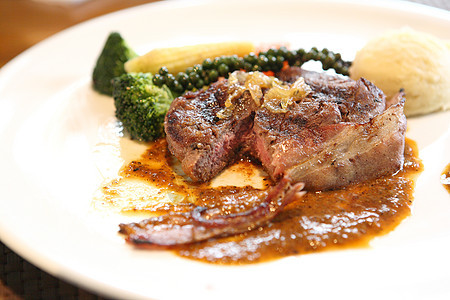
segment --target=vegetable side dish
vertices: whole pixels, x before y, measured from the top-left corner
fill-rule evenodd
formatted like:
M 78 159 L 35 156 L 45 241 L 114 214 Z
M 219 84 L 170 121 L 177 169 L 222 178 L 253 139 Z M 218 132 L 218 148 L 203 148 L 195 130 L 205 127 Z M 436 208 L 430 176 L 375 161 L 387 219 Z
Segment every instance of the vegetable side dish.
M 388 99 L 377 86 L 363 78 L 353 80 L 345 76 L 306 71 L 300 67 L 309 60 L 321 61 L 323 69 L 331 69 L 346 76 L 351 63 L 343 60 L 340 55 L 327 49 L 291 50 L 281 47 L 255 54 L 247 42 L 235 42 L 244 50 L 238 55 L 230 55 L 225 45 L 198 46 L 208 52 L 198 56 L 199 49 L 194 46 L 169 50 L 178 53 L 171 63 L 163 49 L 128 61 L 120 55 L 103 50 L 94 74 L 101 73 L 101 62 L 110 61 L 124 69 L 122 74 L 104 72 L 104 78 L 109 76 L 113 92 L 103 90 L 94 77 L 94 89 L 113 96 L 118 118 L 131 138 L 149 143 L 147 152 L 140 158 L 123 167 L 120 179 L 104 187 L 105 195 L 114 190 L 113 185 L 130 179 L 143 181 L 165 193 L 176 195 L 179 200 L 170 204 L 146 209 L 154 216 L 137 223 L 120 224 L 120 231 L 132 245 L 154 249 L 173 249 L 181 255 L 216 263 L 237 263 L 261 261 L 283 256 L 366 242 L 375 235 L 389 231 L 409 214 L 415 178 L 422 168 L 412 141 L 405 142 L 406 119 L 403 110 L 405 101 L 402 89 Z M 211 181 L 234 165 L 244 165 L 250 170 L 258 170 L 266 184 L 263 188 L 251 186 L 211 186 Z M 193 51 L 198 62 L 179 71 L 184 60 Z M 178 72 L 175 76 L 165 64 L 155 68 L 148 57 L 166 64 Z M 119 46 L 127 45 L 122 38 L 116 41 Z M 125 73 L 133 68 L 141 73 Z M 123 52 L 132 53 L 126 46 Z M 114 46 L 107 43 L 105 48 Z

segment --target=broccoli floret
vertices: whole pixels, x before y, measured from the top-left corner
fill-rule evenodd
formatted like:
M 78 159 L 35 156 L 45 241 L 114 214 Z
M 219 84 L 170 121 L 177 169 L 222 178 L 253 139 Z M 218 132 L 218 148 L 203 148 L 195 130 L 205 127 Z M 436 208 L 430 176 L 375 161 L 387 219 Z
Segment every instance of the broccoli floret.
M 137 56 L 137 55 L 128 45 L 119 33 L 113 31 L 108 37 L 101 53 L 98 59 L 92 75 L 94 89 L 103 94 L 111 95 L 113 90 L 112 79 L 125 73 L 124 65 L 128 60 Z
M 163 129 L 164 118 L 174 97 L 167 86 L 157 87 L 152 82 L 152 75 L 149 73 L 127 73 L 118 77 L 113 80 L 113 96 L 116 109 L 116 116 L 123 124 L 124 129 L 130 134 L 131 138 L 140 141 L 152 141 L 164 135 L 164 127 Z

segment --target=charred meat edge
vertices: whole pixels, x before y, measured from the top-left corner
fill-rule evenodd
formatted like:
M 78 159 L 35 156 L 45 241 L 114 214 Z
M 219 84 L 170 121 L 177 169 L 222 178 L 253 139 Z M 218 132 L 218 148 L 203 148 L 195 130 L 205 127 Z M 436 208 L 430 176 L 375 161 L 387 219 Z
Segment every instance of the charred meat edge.
M 203 241 L 215 237 L 221 237 L 238 234 L 244 232 L 249 231 L 266 224 L 282 211 L 285 206 L 304 195 L 303 187 L 304 183 L 297 183 L 291 186 L 291 181 L 288 177 L 284 177 L 274 186 L 269 189 L 267 196 L 261 204 L 244 212 L 229 215 L 217 214 L 203 207 L 196 207 L 189 213 L 171 213 L 157 217 L 147 219 L 137 223 L 124 224 L 120 224 L 120 233 L 126 235 L 126 240 L 138 246 L 145 246 L 151 248 L 169 248 L 173 246 Z

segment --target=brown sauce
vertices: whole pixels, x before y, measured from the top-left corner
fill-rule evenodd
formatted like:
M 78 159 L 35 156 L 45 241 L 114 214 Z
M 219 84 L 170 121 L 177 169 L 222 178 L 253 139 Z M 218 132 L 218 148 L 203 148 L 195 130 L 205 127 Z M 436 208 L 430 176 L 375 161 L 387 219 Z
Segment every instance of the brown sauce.
M 174 251 L 179 255 L 189 258 L 213 263 L 230 264 L 260 262 L 297 254 L 304 254 L 329 249 L 367 245 L 371 238 L 389 232 L 410 214 L 410 209 L 413 199 L 414 180 L 422 169 L 414 143 L 407 140 L 405 151 L 405 160 L 403 169 L 396 174 L 338 190 L 322 192 L 310 192 L 284 209 L 277 217 L 268 224 L 251 231 L 234 236 L 214 239 L 189 245 L 181 246 Z M 188 211 L 198 205 L 216 208 L 232 213 L 246 210 L 258 204 L 264 191 L 249 186 L 243 187 L 226 186 L 212 189 L 208 184 L 192 184 L 179 172 L 174 172 L 173 159 L 168 152 L 165 140 L 161 139 L 151 145 L 140 161 L 132 161 L 122 172 L 123 177 L 143 179 L 152 183 L 162 190 L 171 191 L 185 195 L 185 200 L 173 205 L 157 206 L 153 209 L 146 208 L 153 213 L 167 213 L 173 211 Z M 239 166 L 244 173 L 252 174 L 251 169 L 255 167 L 248 161 L 240 161 Z M 268 177 L 264 179 L 268 185 L 273 184 Z
M 448 164 L 444 170 L 441 175 L 441 179 L 440 180 L 441 184 L 445 187 L 448 192 L 450 193 L 450 164 Z

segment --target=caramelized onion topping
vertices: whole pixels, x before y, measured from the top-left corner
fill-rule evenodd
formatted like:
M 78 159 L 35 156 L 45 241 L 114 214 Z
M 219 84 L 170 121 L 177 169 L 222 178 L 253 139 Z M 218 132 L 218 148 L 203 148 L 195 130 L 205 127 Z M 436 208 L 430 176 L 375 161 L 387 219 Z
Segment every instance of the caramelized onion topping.
M 287 112 L 288 108 L 293 102 L 302 100 L 311 92 L 311 88 L 307 85 L 302 77 L 298 79 L 291 85 L 287 84 L 272 76 L 268 76 L 261 72 L 251 72 L 235 71 L 228 77 L 228 97 L 225 103 L 225 107 L 217 113 L 217 117 L 221 119 L 227 118 L 231 116 L 234 106 L 234 100 L 242 96 L 245 91 L 249 92 L 257 107 L 264 107 L 275 113 L 283 113 Z

